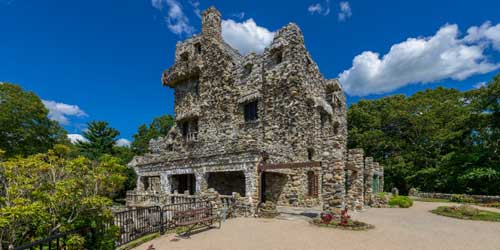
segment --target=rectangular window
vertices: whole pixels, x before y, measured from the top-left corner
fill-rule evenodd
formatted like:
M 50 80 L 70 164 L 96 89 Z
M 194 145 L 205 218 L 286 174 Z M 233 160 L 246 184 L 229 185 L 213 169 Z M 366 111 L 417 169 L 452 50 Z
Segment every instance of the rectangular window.
M 244 105 L 244 116 L 245 122 L 249 122 L 256 121 L 258 118 L 258 110 L 257 101 L 253 101 L 255 102 L 251 102 Z
M 314 171 L 310 171 L 307 173 L 308 185 L 308 196 L 311 197 L 317 197 L 318 195 L 318 175 L 313 172 Z
M 197 139 L 198 131 L 198 119 L 196 118 L 194 119 L 185 121 L 181 123 L 180 124 L 182 135 L 185 141 L 192 141 Z

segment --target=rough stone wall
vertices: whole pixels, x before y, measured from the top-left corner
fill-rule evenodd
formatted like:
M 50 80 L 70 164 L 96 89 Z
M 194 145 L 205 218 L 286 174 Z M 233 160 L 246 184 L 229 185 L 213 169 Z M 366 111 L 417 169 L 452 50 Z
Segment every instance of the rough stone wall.
M 290 169 L 270 172 L 266 172 L 265 176 L 266 186 L 265 194 L 266 196 L 266 201 L 271 201 L 279 205 L 286 206 L 314 207 L 320 204 L 321 183 L 320 179 L 321 173 L 321 168 L 307 168 L 305 169 Z M 318 192 L 317 194 L 309 195 L 309 189 L 308 172 L 313 172 L 315 177 L 316 186 L 313 188 L 317 188 Z
M 341 209 L 345 207 L 345 188 L 344 179 L 345 181 L 344 172 L 344 161 L 340 160 L 336 160 L 322 165 L 322 184 L 323 186 L 321 195 L 323 199 L 323 210 L 332 213 L 339 214 Z
M 364 204 L 366 205 L 370 205 L 372 200 L 373 200 L 373 175 L 374 171 L 373 166 L 373 158 L 371 157 L 367 157 L 365 158 L 364 171 Z
M 348 172 L 348 182 L 349 182 L 346 199 L 347 207 L 353 210 L 362 210 L 364 205 L 364 153 L 362 149 L 349 149 L 348 154 L 348 159 L 346 163 L 346 168 Z

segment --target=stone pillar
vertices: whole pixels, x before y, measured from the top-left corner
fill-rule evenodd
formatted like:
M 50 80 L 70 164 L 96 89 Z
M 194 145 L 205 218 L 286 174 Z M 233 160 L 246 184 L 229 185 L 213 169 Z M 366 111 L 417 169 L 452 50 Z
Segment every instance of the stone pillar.
M 144 188 L 144 183 L 143 181 L 144 177 L 142 176 L 138 176 L 137 179 L 136 190 L 141 192 L 144 191 L 145 191 Z
M 203 37 L 208 38 L 219 40 L 222 40 L 221 31 L 221 15 L 219 11 L 213 7 L 210 7 L 202 13 L 202 33 Z
M 207 174 L 204 170 L 199 170 L 201 171 L 197 171 L 193 174 L 195 174 L 196 184 L 195 186 L 196 190 L 196 194 L 200 194 L 207 191 L 208 187 L 208 183 L 207 179 L 208 175 Z
M 372 191 L 374 192 L 381 192 L 380 185 L 380 181 L 379 172 L 380 174 L 379 163 L 377 162 L 373 162 L 373 166 L 374 174 L 376 171 L 376 177 L 375 175 L 376 183 L 375 189 L 377 189 Z
M 364 174 L 364 204 L 367 205 L 371 205 L 372 201 L 373 191 L 373 176 L 374 172 L 373 167 L 373 158 L 371 157 L 366 157 L 365 159 Z
M 384 168 L 381 164 L 379 167 L 381 175 L 380 174 L 380 178 L 379 182 L 381 186 L 381 190 L 383 193 L 384 189 Z
M 348 160 L 346 164 L 346 168 L 348 169 L 348 180 L 350 184 L 349 189 L 347 192 L 346 200 L 346 204 L 350 209 L 355 210 L 362 210 L 364 205 L 364 153 L 362 149 L 350 149 L 348 153 Z
M 160 176 L 161 191 L 164 193 L 170 194 L 172 192 L 171 187 L 171 176 L 165 173 L 162 173 Z
M 344 162 L 341 160 L 335 160 L 330 162 L 323 162 L 322 167 L 322 190 L 321 194 L 323 199 L 323 209 L 325 212 L 329 212 L 337 214 L 340 214 L 340 210 L 344 207 L 345 188 L 344 167 Z

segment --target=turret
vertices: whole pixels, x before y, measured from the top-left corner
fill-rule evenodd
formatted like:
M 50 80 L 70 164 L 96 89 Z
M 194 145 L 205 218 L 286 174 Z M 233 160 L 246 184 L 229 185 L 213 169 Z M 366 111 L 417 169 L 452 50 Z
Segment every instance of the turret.
M 222 29 L 221 24 L 221 15 L 219 11 L 214 7 L 209 8 L 203 12 L 202 17 L 202 33 L 203 37 L 208 38 L 219 40 L 222 40 L 221 29 Z

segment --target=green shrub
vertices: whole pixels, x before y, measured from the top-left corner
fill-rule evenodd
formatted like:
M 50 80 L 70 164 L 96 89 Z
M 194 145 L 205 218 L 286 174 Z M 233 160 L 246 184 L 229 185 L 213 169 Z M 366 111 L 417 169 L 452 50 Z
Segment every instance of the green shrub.
M 412 206 L 413 205 L 413 201 L 409 198 L 406 196 L 394 196 L 390 198 L 389 203 L 388 201 L 389 206 L 393 207 L 397 206 L 401 208 L 408 208 Z
M 459 194 L 453 194 L 450 199 L 450 201 L 461 203 L 475 203 L 475 201 L 474 199 L 470 197 L 466 197 L 465 195 Z

